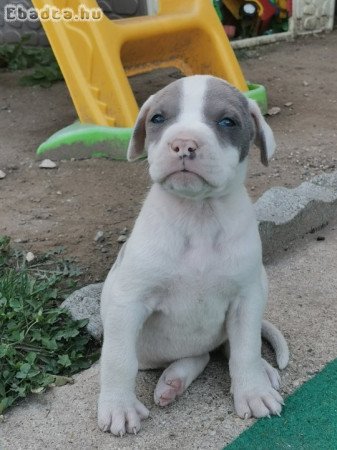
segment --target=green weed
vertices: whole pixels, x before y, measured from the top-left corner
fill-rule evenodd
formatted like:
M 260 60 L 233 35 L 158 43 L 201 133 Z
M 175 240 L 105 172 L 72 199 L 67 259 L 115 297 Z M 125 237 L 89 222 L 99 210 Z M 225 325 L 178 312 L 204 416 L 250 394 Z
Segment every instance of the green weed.
M 63 80 L 63 76 L 51 48 L 47 47 L 32 47 L 26 46 L 30 36 L 28 35 L 21 37 L 21 41 L 16 44 L 5 44 L 0 46 L 0 68 L 6 68 L 13 71 L 18 70 L 33 69 L 31 74 L 21 77 L 20 82 L 23 85 L 29 86 L 34 85 L 39 85 L 43 87 L 49 87 L 54 83 L 58 81 Z
M 70 381 L 70 375 L 88 367 L 98 358 L 98 353 L 89 336 L 83 329 L 88 320 L 73 321 L 67 312 L 58 306 L 69 288 L 73 289 L 80 271 L 68 261 L 60 258 L 61 249 L 57 249 L 34 260 L 30 265 L 26 263 L 23 252 L 11 250 L 10 239 L 6 236 L 0 236 L 0 414 L 17 400 L 31 393 L 41 393 L 47 386 L 63 384 Z

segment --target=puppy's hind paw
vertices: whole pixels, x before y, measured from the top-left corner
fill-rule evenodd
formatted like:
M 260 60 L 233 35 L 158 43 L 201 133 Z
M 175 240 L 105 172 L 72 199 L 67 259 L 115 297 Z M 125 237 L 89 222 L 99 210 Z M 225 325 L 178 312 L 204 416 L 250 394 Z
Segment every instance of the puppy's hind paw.
M 183 381 L 179 378 L 171 379 L 163 374 L 160 378 L 154 392 L 154 399 L 155 403 L 159 406 L 166 406 L 173 402 L 177 396 L 183 392 Z

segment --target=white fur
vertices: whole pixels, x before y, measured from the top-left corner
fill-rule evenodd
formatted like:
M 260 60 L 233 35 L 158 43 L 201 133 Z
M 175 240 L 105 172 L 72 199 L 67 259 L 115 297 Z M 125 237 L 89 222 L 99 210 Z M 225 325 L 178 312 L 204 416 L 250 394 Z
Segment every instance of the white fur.
M 198 76 L 184 79 L 183 106 L 177 122 L 165 130 L 159 143 L 147 149 L 153 184 L 125 247 L 109 274 L 103 288 L 101 312 L 104 328 L 104 339 L 101 363 L 101 389 L 98 411 L 99 427 L 117 435 L 139 432 L 141 419 L 147 417 L 148 411 L 135 396 L 135 380 L 138 369 L 166 367 L 154 392 L 155 403 L 164 407 L 181 394 L 202 371 L 207 364 L 210 352 L 228 340 L 230 345 L 229 365 L 236 412 L 241 417 L 259 417 L 280 413 L 282 400 L 278 393 L 279 381 L 277 371 L 261 358 L 261 328 L 263 312 L 267 298 L 267 279 L 262 263 L 260 238 L 253 208 L 243 184 L 247 162 L 239 163 L 238 151 L 233 147 L 221 148 L 211 129 L 203 123 L 200 111 L 207 77 Z M 200 145 L 197 159 L 185 163 L 199 175 L 178 173 L 170 176 L 179 167 L 175 155 L 168 150 L 168 143 L 177 136 L 196 139 Z M 284 342 L 283 351 L 279 347 L 279 355 L 287 360 L 287 348 Z M 272 334 L 274 329 L 270 326 L 267 333 Z

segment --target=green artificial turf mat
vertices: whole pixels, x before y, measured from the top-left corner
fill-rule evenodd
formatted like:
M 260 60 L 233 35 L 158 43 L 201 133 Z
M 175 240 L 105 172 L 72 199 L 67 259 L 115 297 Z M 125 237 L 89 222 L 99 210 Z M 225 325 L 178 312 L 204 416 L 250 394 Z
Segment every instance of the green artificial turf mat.
M 228 450 L 266 450 L 283 449 L 306 450 L 337 450 L 337 359 L 328 364 L 321 372 L 302 386 L 286 399 L 284 408 L 281 417 L 274 416 L 270 419 L 266 418 L 259 420 L 250 428 L 245 431 L 234 441 L 224 448 Z

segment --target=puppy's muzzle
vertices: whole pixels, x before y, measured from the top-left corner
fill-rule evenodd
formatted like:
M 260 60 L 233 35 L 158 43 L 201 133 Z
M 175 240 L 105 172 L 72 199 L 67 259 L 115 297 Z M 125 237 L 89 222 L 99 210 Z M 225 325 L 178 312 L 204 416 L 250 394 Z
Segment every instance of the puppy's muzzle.
M 186 158 L 190 159 L 194 159 L 196 157 L 196 153 L 198 148 L 198 145 L 196 141 L 192 139 L 183 139 L 179 138 L 172 141 L 170 145 L 170 150 L 178 157 L 182 160 Z

